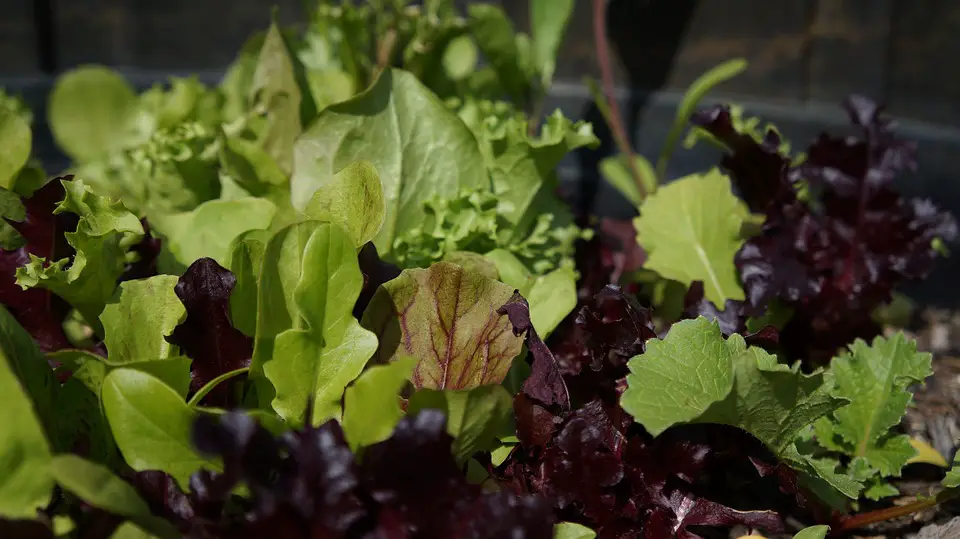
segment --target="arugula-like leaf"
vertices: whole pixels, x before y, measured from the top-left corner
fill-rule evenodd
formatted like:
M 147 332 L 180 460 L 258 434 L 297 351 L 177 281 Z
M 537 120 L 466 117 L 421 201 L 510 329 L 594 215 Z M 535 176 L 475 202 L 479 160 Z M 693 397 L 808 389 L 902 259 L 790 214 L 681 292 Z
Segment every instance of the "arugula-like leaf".
M 175 391 L 157 378 L 141 371 L 125 368 L 117 368 L 104 378 L 101 397 L 105 414 L 117 445 L 128 464 L 136 471 L 161 470 L 171 475 L 181 487 L 186 487 L 191 474 L 204 467 L 219 470 L 220 465 L 196 454 L 190 442 L 190 430 L 195 414 Z
M 272 404 L 275 411 L 289 423 L 318 425 L 330 418 L 338 418 L 342 415 L 341 400 L 346 386 L 357 377 L 377 348 L 377 338 L 373 333 L 363 328 L 352 315 L 352 310 L 363 285 L 354 243 L 344 230 L 333 224 L 322 224 L 312 233 L 303 250 L 301 273 L 294 294 L 294 300 L 304 327 L 285 331 L 276 337 L 271 359 L 263 365 L 263 372 L 277 392 Z M 305 417 L 308 409 L 312 409 L 312 417 Z
M 94 194 L 79 180 L 72 180 L 68 177 L 62 180 L 66 198 L 54 210 L 54 214 L 69 212 L 79 215 L 79 223 L 75 231 L 65 233 L 66 240 L 76 251 L 72 261 L 68 258 L 51 261 L 31 255 L 29 264 L 17 270 L 17 282 L 23 287 L 40 287 L 51 291 L 72 304 L 92 326 L 99 326 L 98 318 L 105 305 L 114 294 L 117 281 L 125 269 L 125 254 L 145 233 L 138 218 L 118 203 Z
M 531 28 L 533 47 L 533 56 L 541 78 L 540 83 L 543 88 L 548 88 L 552 81 L 556 65 L 556 59 L 564 33 L 572 15 L 575 0 L 532 0 L 530 4 Z
M 368 162 L 362 161 L 349 165 L 337 173 L 329 183 L 315 193 L 303 212 L 308 218 L 335 223 L 342 227 L 351 237 L 358 249 L 375 238 L 383 225 L 386 210 L 383 189 L 380 177 L 373 165 Z
M 295 160 L 291 186 L 293 207 L 304 208 L 315 192 L 333 182 L 337 172 L 359 160 L 368 160 L 380 174 L 386 205 L 386 220 L 374 242 L 379 252 L 385 255 L 391 250 L 394 237 L 419 224 L 424 215 L 423 203 L 433 196 L 450 196 L 462 189 L 488 186 L 489 180 L 476 140 L 464 124 L 409 72 L 387 68 L 369 89 L 350 100 L 331 106 L 324 110 L 298 140 L 294 148 Z
M 664 186 L 647 198 L 635 223 L 638 240 L 649 256 L 643 266 L 656 272 L 662 277 L 689 285 L 696 281 L 703 281 L 706 298 L 716 305 L 724 305 L 728 299 L 744 300 L 744 293 L 738 281 L 734 258 L 743 243 L 741 228 L 748 214 L 746 206 L 732 194 L 730 180 L 716 168 L 705 174 L 688 176 Z
M 18 362 L 44 360 L 38 351 L 29 353 L 36 346 L 20 337 L 23 329 L 9 326 L 15 324 L 4 309 L 0 308 L 0 357 L 0 393 L 6 418 L 0 422 L 0 515 L 6 518 L 35 518 L 38 511 L 49 503 L 53 490 L 54 482 L 50 472 L 51 452 L 37 413 L 31 400 L 30 379 L 24 379 L 23 367 L 18 368 Z M 25 358 L 18 355 L 25 352 Z
M 173 353 L 171 344 L 165 339 L 182 320 L 186 311 L 174 291 L 178 279 L 174 276 L 160 275 L 148 279 L 129 281 L 120 284 L 116 301 L 107 305 L 100 316 L 104 329 L 104 340 L 111 363 L 115 364 L 153 359 L 165 359 Z
M 379 345 L 375 356 L 378 363 L 385 363 L 403 356 L 412 356 L 420 360 L 411 380 L 417 389 L 468 389 L 488 384 L 498 384 L 504 379 L 514 358 L 520 353 L 523 339 L 513 334 L 509 321 L 497 313 L 497 309 L 508 301 L 513 293 L 513 288 L 450 263 L 440 262 L 427 269 L 404 270 L 400 276 L 379 288 L 363 316 L 362 325 L 378 335 Z
M 417 363 L 416 358 L 404 357 L 390 364 L 374 366 L 368 369 L 347 388 L 344 394 L 343 429 L 351 448 L 355 453 L 359 448 L 369 446 L 387 439 L 405 414 L 400 405 L 400 392 L 408 381 Z

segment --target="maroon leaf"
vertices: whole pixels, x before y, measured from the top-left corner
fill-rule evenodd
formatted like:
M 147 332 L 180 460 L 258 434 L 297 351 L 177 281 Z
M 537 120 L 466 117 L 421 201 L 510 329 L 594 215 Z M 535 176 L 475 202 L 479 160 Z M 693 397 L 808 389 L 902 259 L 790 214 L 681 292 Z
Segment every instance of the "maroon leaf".
M 499 314 L 508 316 L 515 335 L 519 335 L 526 332 L 526 339 L 527 347 L 533 357 L 530 376 L 524 382 L 522 390 L 525 395 L 546 405 L 558 405 L 568 409 L 570 405 L 569 393 L 561 375 L 556 360 L 547 346 L 540 338 L 532 324 L 530 317 L 529 304 L 516 290 L 510 300 L 497 310 Z
M 179 347 L 182 353 L 193 360 L 191 368 L 191 393 L 196 391 L 217 377 L 228 372 L 249 366 L 254 342 L 231 324 L 229 312 L 229 297 L 236 283 L 235 276 L 212 259 L 202 258 L 195 261 L 180 278 L 174 290 L 186 309 L 187 317 L 166 340 Z M 218 386 L 203 399 L 203 403 L 210 406 L 229 407 L 236 404 L 235 392 L 231 390 L 241 377 L 236 377 Z
M 362 289 L 353 310 L 354 317 L 361 320 L 363 313 L 373 297 L 379 286 L 399 276 L 401 272 L 400 268 L 390 263 L 382 261 L 379 257 L 376 247 L 372 242 L 368 242 L 361 249 L 358 255 L 359 266 L 364 278 Z

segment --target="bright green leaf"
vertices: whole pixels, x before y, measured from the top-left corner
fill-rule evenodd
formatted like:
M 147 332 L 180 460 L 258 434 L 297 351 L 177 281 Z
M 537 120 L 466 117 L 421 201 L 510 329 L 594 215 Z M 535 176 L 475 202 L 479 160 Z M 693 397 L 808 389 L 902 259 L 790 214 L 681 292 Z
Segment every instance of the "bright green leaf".
M 105 466 L 91 462 L 71 453 L 54 456 L 51 465 L 52 475 L 59 485 L 88 504 L 116 515 L 130 518 L 151 516 L 150 508 L 139 495 L 136 489 L 115 475 Z
M 447 431 L 454 439 L 452 450 L 457 461 L 462 464 L 478 451 L 490 451 L 499 446 L 498 435 L 509 429 L 513 416 L 512 397 L 502 385 L 486 385 L 467 390 L 454 390 L 442 391 L 426 389 L 417 392 L 410 398 L 407 408 L 407 414 L 412 415 L 423 409 L 437 409 L 443 411 L 447 419 Z
M 560 522 L 554 526 L 554 539 L 593 539 L 596 537 L 596 533 L 591 529 L 579 524 L 571 522 Z
M 530 316 L 534 327 L 542 338 L 548 337 L 577 305 L 576 273 L 571 268 L 563 267 L 535 279 L 526 297 L 530 307 Z
M 386 205 L 386 219 L 375 241 L 379 253 L 385 254 L 391 250 L 394 237 L 421 222 L 424 215 L 423 203 L 434 196 L 452 196 L 462 188 L 474 188 L 488 185 L 488 176 L 475 138 L 466 126 L 411 74 L 400 70 L 388 69 L 383 72 L 372 87 L 354 98 L 326 108 L 296 142 L 294 172 L 291 184 L 293 206 L 303 209 L 316 191 L 332 182 L 335 174 L 356 161 L 368 160 L 380 174 Z
M 129 465 L 136 471 L 161 470 L 171 475 L 183 490 L 187 488 L 190 475 L 201 468 L 220 471 L 220 465 L 200 456 L 194 450 L 190 441 L 190 433 L 195 414 L 176 391 L 155 377 L 143 372 L 126 368 L 119 368 L 110 372 L 104 380 L 101 395 L 105 414 L 118 447 Z
M 197 406 L 204 397 L 211 391 L 220 384 L 230 379 L 249 372 L 249 367 L 242 367 L 244 368 L 237 369 L 223 373 L 208 382 L 194 393 L 194 394 L 187 403 L 190 406 Z M 189 370 L 187 382 L 189 383 Z M 183 395 L 186 396 L 186 390 Z
M 916 455 L 910 458 L 906 464 L 919 463 L 925 463 L 944 468 L 949 468 L 949 465 L 943 455 L 927 442 L 917 438 L 910 438 L 909 443 L 916 452 Z
M 371 163 L 364 161 L 359 161 L 349 165 L 334 175 L 331 181 L 315 192 L 304 211 L 308 218 L 337 224 L 347 232 L 358 249 L 375 238 L 383 225 L 386 209 L 383 188 L 379 174 Z
M 960 488 L 960 455 L 956 455 L 954 459 L 953 467 L 948 471 L 945 477 L 942 481 L 943 485 L 948 488 Z
M 75 160 L 88 161 L 103 157 L 118 150 L 130 142 L 129 134 L 137 103 L 137 98 L 132 87 L 115 71 L 99 66 L 82 66 L 60 76 L 51 92 L 48 109 L 48 121 L 55 140 L 60 148 Z
M 567 26 L 573 13 L 574 0 L 530 0 L 531 31 L 533 40 L 533 56 L 541 76 L 541 83 L 545 90 L 550 86 L 556 66 L 556 58 Z
M 513 99 L 522 105 L 529 101 L 530 83 L 519 62 L 520 54 L 517 44 L 515 31 L 512 23 L 500 6 L 484 3 L 472 3 L 468 6 L 469 26 L 477 45 L 496 73 L 500 83 Z
M 443 261 L 455 264 L 470 272 L 477 273 L 491 279 L 499 280 L 499 273 L 495 264 L 488 258 L 480 254 L 468 251 L 453 251 L 444 256 Z
M 8 313 L 0 308 L 4 321 L 0 328 L 3 332 L 0 351 L 0 394 L 4 412 L 4 420 L 0 422 L 0 516 L 8 518 L 34 519 L 40 509 L 47 506 L 53 492 L 54 483 L 50 471 L 51 452 L 37 413 L 31 400 L 29 388 L 23 379 L 23 360 L 44 361 L 43 356 L 18 343 L 22 329 L 8 327 Z M 27 357 L 16 357 L 19 351 L 27 352 Z
M 10 370 L 27 397 L 46 432 L 51 432 L 57 422 L 57 416 L 60 412 L 55 413 L 58 383 L 45 358 L 32 337 L 1 304 L 0 306 L 0 354 L 5 358 L 6 368 Z
M 636 207 L 641 207 L 644 197 L 639 188 L 628 165 L 626 156 L 618 155 L 605 158 L 599 163 L 599 169 L 602 177 Z M 654 193 L 658 187 L 656 174 L 650 162 L 643 155 L 634 155 L 634 164 L 641 177 L 646 194 Z
M 266 199 L 250 197 L 236 200 L 213 200 L 205 202 L 192 211 L 183 213 L 155 216 L 150 222 L 151 226 L 163 237 L 164 245 L 174 257 L 181 271 L 200 258 L 207 257 L 214 259 L 223 267 L 229 264 L 231 243 L 237 236 L 249 231 L 269 228 L 278 208 Z
M 127 281 L 120 284 L 117 301 L 106 305 L 100 317 L 105 335 L 104 340 L 111 363 L 116 364 L 153 359 L 163 359 L 170 356 L 173 346 L 166 339 L 185 316 L 185 308 L 173 290 L 179 279 L 175 276 L 160 275 L 144 279 Z
M 826 525 L 818 525 L 805 528 L 794 535 L 793 539 L 825 539 L 826 535 L 829 531 L 830 527 Z
M 522 348 L 522 338 L 514 335 L 508 319 L 496 313 L 511 297 L 514 289 L 502 283 L 468 271 L 455 264 L 440 262 L 427 269 L 408 269 L 378 289 L 363 316 L 362 324 L 380 338 L 375 361 L 381 364 L 407 355 L 420 359 L 411 381 L 417 389 L 467 389 L 489 384 L 499 384 L 505 377 L 513 360 Z
M 403 418 L 404 413 L 400 406 L 400 392 L 408 381 L 417 363 L 415 358 L 405 357 L 387 365 L 374 366 L 368 369 L 352 384 L 346 390 L 344 396 L 343 430 L 352 450 L 356 452 L 358 448 L 369 446 L 389 438 L 397 424 Z
M 32 146 L 32 135 L 29 124 L 19 115 L 13 111 L 6 108 L 0 107 L 0 187 L 7 189 L 13 189 L 19 172 L 28 162 Z
M 276 336 L 272 358 L 263 365 L 263 372 L 277 392 L 272 404 L 275 411 L 288 422 L 295 424 L 309 423 L 317 425 L 330 418 L 341 416 L 341 399 L 347 385 L 358 376 L 377 347 L 377 336 L 361 327 L 351 313 L 363 285 L 363 276 L 359 268 L 355 245 L 345 231 L 333 224 L 322 224 L 316 228 L 304 248 L 300 278 L 294 293 L 294 300 L 304 323 L 303 329 L 290 329 Z M 313 418 L 304 417 L 310 402 L 312 402 Z
M 236 284 L 230 296 L 230 318 L 236 328 L 248 336 L 254 336 L 256 331 L 257 299 L 260 274 L 263 264 L 263 258 L 269 236 L 265 230 L 252 230 L 237 236 L 232 243 L 229 268 L 236 278 Z
M 649 256 L 643 267 L 656 272 L 662 277 L 680 282 L 688 286 L 694 281 L 703 281 L 706 298 L 718 306 L 723 306 L 728 299 L 743 300 L 745 296 L 738 280 L 734 259 L 743 242 L 740 236 L 740 230 L 748 209 L 732 192 L 729 178 L 715 168 L 706 174 L 688 176 L 664 186 L 647 198 L 635 223 L 639 242 Z
M 458 81 L 467 78 L 476 68 L 478 60 L 478 50 L 476 45 L 472 39 L 468 36 L 464 35 L 453 39 L 449 43 L 443 53 L 442 62 L 445 73 L 453 80 Z

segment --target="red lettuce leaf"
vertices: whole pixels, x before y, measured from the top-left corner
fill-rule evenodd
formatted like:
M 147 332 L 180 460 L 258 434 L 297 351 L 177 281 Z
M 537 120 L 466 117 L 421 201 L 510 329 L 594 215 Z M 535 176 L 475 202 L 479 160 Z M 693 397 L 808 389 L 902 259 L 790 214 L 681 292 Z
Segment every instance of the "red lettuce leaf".
M 220 375 L 249 366 L 253 348 L 253 341 L 233 326 L 230 319 L 229 299 L 236 282 L 235 276 L 212 259 L 202 258 L 195 261 L 180 278 L 174 290 L 186 309 L 187 317 L 166 340 L 179 347 L 182 353 L 193 360 L 191 367 L 191 392 L 195 392 Z M 219 385 L 203 399 L 202 403 L 209 406 L 232 407 L 238 403 L 235 390 L 236 386 L 244 377 L 240 376 Z
M 559 369 L 557 362 L 552 353 L 536 332 L 530 317 L 529 304 L 516 290 L 511 299 L 496 311 L 502 315 L 507 315 L 513 328 L 514 334 L 518 336 L 526 331 L 526 342 L 528 350 L 533 358 L 531 366 L 531 373 L 523 383 L 522 392 L 529 397 L 545 405 L 556 405 L 566 408 L 570 407 L 570 396 Z

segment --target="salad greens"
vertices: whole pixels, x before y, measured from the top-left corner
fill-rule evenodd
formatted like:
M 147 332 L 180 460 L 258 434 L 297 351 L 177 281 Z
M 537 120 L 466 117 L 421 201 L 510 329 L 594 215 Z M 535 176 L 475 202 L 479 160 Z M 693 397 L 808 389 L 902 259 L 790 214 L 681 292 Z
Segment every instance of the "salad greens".
M 530 33 L 517 32 L 500 6 L 474 3 L 463 15 L 447 0 L 363 2 L 314 2 L 306 28 L 281 28 L 276 21 L 245 44 L 219 85 L 179 77 L 138 94 L 117 72 L 88 65 L 62 75 L 50 97 L 48 123 L 71 167 L 51 178 L 31 157 L 32 114 L 16 99 L 0 93 L 0 391 L 10 419 L 0 424 L 0 536 L 93 537 L 574 538 L 696 539 L 732 525 L 814 539 L 935 505 L 960 495 L 957 465 L 945 475 L 939 495 L 901 506 L 853 515 L 863 500 L 878 501 L 898 493 L 894 481 L 917 455 L 918 442 L 898 430 L 915 386 L 932 374 L 932 358 L 898 332 L 882 337 L 874 315 L 902 281 L 924 278 L 956 231 L 955 220 L 926 201 L 905 199 L 890 184 L 913 160 L 912 146 L 896 138 L 880 107 L 859 96 L 845 104 L 862 137 L 822 138 L 796 156 L 777 131 L 733 106 L 695 110 L 708 89 L 746 68 L 738 59 L 704 75 L 688 92 L 656 168 L 638 156 L 615 156 L 601 164 L 602 173 L 639 208 L 634 222 L 579 223 L 557 193 L 557 168 L 569 152 L 599 145 L 591 125 L 541 110 L 556 72 L 559 47 L 574 1 L 532 0 Z M 688 127 L 686 146 L 707 140 L 726 152 L 720 167 L 666 183 L 666 164 Z

